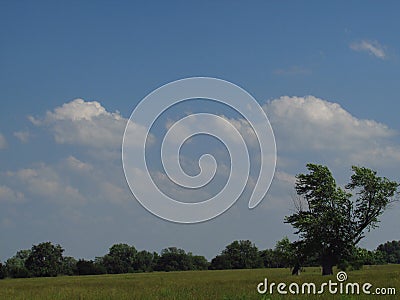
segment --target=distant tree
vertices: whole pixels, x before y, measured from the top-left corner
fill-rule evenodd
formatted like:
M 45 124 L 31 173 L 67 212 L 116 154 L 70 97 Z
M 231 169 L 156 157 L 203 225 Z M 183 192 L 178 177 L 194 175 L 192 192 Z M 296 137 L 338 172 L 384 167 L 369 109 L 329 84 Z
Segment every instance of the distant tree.
M 153 270 L 153 262 L 154 254 L 145 250 L 136 253 L 133 264 L 133 268 L 135 271 L 144 272 L 149 272 Z
M 222 254 L 218 255 L 211 260 L 211 265 L 210 263 L 209 269 L 214 270 L 219 270 L 232 269 L 231 259 L 226 255 L 225 254 Z
M 109 253 L 103 257 L 102 263 L 106 269 L 108 274 L 114 274 L 129 273 L 134 272 L 134 265 L 135 259 L 137 252 L 136 248 L 134 246 L 130 246 L 126 244 L 115 244 L 109 249 Z
M 153 252 L 153 257 L 151 269 L 152 271 L 157 270 L 157 267 L 159 262 L 160 256 L 157 252 Z
M 296 246 L 302 253 L 301 257 L 306 257 L 310 255 L 317 255 L 322 266 L 322 275 L 329 275 L 333 273 L 333 268 L 340 260 L 352 255 L 354 248 L 364 236 L 364 232 L 377 227 L 378 218 L 393 200 L 399 184 L 386 178 L 376 176 L 376 172 L 366 168 L 352 166 L 353 173 L 350 183 L 345 187 L 350 191 L 355 191 L 359 198 L 352 202 L 351 194 L 338 187 L 329 169 L 323 165 L 307 164 L 309 174 L 303 174 L 297 175 L 296 188 L 297 194 L 305 199 L 306 205 L 299 205 L 298 211 L 292 215 L 285 218 L 285 222 L 290 224 L 297 229 L 296 233 L 300 235 L 300 240 L 296 242 Z
M 361 269 L 363 265 L 378 265 L 386 263 L 384 253 L 378 250 L 372 251 L 363 248 L 355 247 L 351 255 L 341 259 L 337 265 L 338 269 L 345 271 L 348 269 L 353 270 L 357 270 Z
M 388 263 L 396 264 L 400 264 L 400 241 L 389 241 L 383 244 L 382 244 L 377 247 L 377 250 L 382 252 L 384 256 L 385 261 Z
M 6 268 L 0 261 L 0 279 L 5 279 L 3 278 L 7 277 L 7 273 Z
M 210 264 L 204 256 L 197 255 L 193 255 L 190 253 L 189 252 L 189 257 L 191 261 L 191 265 L 193 266 L 193 270 L 207 270 Z
M 64 250 L 60 245 L 54 245 L 50 242 L 46 242 L 36 245 L 32 246 L 31 252 L 25 263 L 26 267 L 32 276 L 37 277 L 52 277 L 56 276 L 61 273 L 63 260 L 62 254 Z
M 257 247 L 252 243 L 248 240 L 241 240 L 239 241 L 235 241 L 228 245 L 226 247 L 219 256 L 215 257 L 211 262 L 210 269 L 220 269 L 224 268 L 235 269 L 240 269 L 259 268 L 263 267 L 263 261 L 261 257 Z
M 276 243 L 275 249 L 276 256 L 279 263 L 279 266 L 283 268 L 293 267 L 297 264 L 296 253 L 296 249 L 287 237 L 286 236 Z
M 162 250 L 160 257 L 154 252 L 153 259 L 155 264 L 153 269 L 157 271 L 175 271 L 198 270 L 205 270 L 209 268 L 209 263 L 204 256 L 194 255 L 190 252 L 186 253 L 183 249 L 180 249 L 176 247 L 170 247 Z
M 267 249 L 260 251 L 260 253 L 259 254 L 263 262 L 263 266 L 266 268 L 279 268 L 281 267 L 281 263 L 278 257 L 276 252 L 272 249 Z
M 71 276 L 77 273 L 77 266 L 76 268 L 77 261 L 75 258 L 68 256 L 67 257 L 63 257 L 62 262 L 61 270 L 61 274 Z
M 30 276 L 29 272 L 25 265 L 25 263 L 31 252 L 31 250 L 21 250 L 16 253 L 16 255 L 11 258 L 8 259 L 5 264 L 6 268 L 7 276 L 14 278 L 26 278 Z
M 238 241 L 235 241 L 229 245 L 223 250 L 222 254 L 227 255 L 230 260 L 233 269 L 241 269 L 258 268 L 262 267 L 262 261 L 259 255 L 258 249 L 251 241 L 247 240 L 242 240 Z
M 94 275 L 105 274 L 106 270 L 104 266 L 91 260 L 87 260 L 81 259 L 76 263 L 76 269 L 77 275 Z
M 174 247 L 170 247 L 162 250 L 156 266 L 155 270 L 160 271 L 180 271 L 193 270 L 194 268 L 193 262 L 191 259 L 190 255 L 186 254 L 185 250 Z

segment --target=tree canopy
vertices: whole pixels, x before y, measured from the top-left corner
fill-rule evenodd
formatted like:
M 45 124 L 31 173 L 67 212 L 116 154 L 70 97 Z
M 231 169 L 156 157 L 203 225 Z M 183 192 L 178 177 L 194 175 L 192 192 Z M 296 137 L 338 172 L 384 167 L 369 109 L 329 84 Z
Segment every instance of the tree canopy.
M 249 240 L 241 240 L 239 241 L 235 241 L 228 245 L 226 247 L 219 256 L 218 256 L 211 261 L 211 269 L 239 269 L 254 268 L 263 267 L 263 262 L 257 247 Z
M 60 245 L 54 245 L 50 242 L 45 242 L 40 244 L 32 246 L 32 248 L 29 257 L 26 259 L 25 264 L 26 267 L 32 276 L 39 277 L 43 277 L 56 276 L 61 273 L 62 266 L 63 260 L 62 254 L 64 250 Z
M 338 187 L 329 169 L 325 166 L 314 164 L 307 164 L 308 174 L 300 174 L 296 176 L 297 180 L 295 186 L 299 201 L 296 206 L 298 210 L 293 214 L 285 218 L 285 222 L 292 224 L 301 238 L 294 244 L 300 254 L 300 261 L 311 255 L 317 256 L 323 269 L 323 275 L 333 274 L 332 267 L 342 259 L 348 258 L 352 255 L 357 244 L 364 236 L 365 232 L 375 228 L 379 221 L 379 217 L 394 199 L 399 184 L 386 178 L 378 177 L 376 172 L 366 168 L 354 166 L 352 168 L 353 173 L 349 184 L 343 189 Z

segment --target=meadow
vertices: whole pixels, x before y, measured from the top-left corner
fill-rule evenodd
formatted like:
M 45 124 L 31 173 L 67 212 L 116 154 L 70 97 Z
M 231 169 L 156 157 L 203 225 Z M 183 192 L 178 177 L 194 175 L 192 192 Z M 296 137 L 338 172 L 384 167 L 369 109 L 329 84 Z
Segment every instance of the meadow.
M 400 265 L 385 265 L 381 266 L 365 266 L 360 270 L 347 272 L 348 278 L 346 282 L 370 283 L 374 286 L 369 291 L 374 292 L 376 287 L 395 287 L 397 295 L 330 295 L 326 289 L 323 295 L 278 295 L 275 289 L 273 294 L 260 295 L 257 291 L 257 285 L 266 278 L 271 282 L 299 283 L 312 282 L 318 286 L 322 283 L 331 280 L 337 283 L 336 276 L 320 276 L 320 268 L 305 268 L 300 276 L 292 276 L 289 269 L 263 269 L 241 270 L 166 272 L 140 273 L 112 275 L 82 276 L 64 276 L 48 278 L 8 279 L 0 280 L 0 299 L 221 299 L 225 300 L 232 299 L 363 299 L 398 299 L 400 291 Z

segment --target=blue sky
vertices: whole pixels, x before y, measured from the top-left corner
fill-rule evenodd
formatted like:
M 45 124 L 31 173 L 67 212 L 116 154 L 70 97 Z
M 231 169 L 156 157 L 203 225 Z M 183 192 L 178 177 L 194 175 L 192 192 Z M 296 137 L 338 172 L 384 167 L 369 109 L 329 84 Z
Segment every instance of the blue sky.
M 41 1 L 13 1 L 0 3 L 0 242 L 0 260 L 5 260 L 17 251 L 43 241 L 50 240 L 64 245 L 69 255 L 92 258 L 104 254 L 114 242 L 126 242 L 139 248 L 158 251 L 165 247 L 174 245 L 211 258 L 233 239 L 251 239 L 261 248 L 272 247 L 284 234 L 294 239 L 290 226 L 283 224 L 283 217 L 291 212 L 290 188 L 293 175 L 304 171 L 305 162 L 313 161 L 329 165 L 341 185 L 349 179 L 351 164 L 359 164 L 374 168 L 384 175 L 399 181 L 400 147 L 398 114 L 400 105 L 397 101 L 400 83 L 399 39 L 397 30 L 400 26 L 398 15 L 400 6 L 396 1 L 376 2 L 371 1 L 335 2 L 273 2 L 205 1 L 190 4 L 180 1 L 142 3 L 99 1 L 93 3 Z M 278 173 L 265 202 L 254 210 L 248 210 L 242 198 L 226 213 L 211 221 L 195 225 L 182 225 L 166 222 L 151 215 L 133 199 L 123 177 L 120 152 L 124 123 L 137 103 L 151 91 L 171 81 L 191 76 L 209 76 L 228 80 L 246 89 L 263 105 L 275 132 L 278 148 Z M 369 234 L 362 245 L 372 249 L 385 240 L 399 239 L 399 208 L 395 207 L 384 216 L 379 229 Z M 211 106 L 197 107 L 188 105 L 180 111 L 181 116 L 188 109 L 217 109 Z M 96 137 L 89 141 L 82 138 L 85 134 Z M 170 117 L 174 118 L 180 113 L 178 108 Z

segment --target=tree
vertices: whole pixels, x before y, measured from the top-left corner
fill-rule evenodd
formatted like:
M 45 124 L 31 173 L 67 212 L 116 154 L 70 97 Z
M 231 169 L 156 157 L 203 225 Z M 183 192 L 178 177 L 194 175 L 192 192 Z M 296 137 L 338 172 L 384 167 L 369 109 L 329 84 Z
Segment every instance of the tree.
M 292 215 L 286 217 L 285 222 L 290 224 L 297 229 L 296 233 L 300 235 L 300 239 L 295 244 L 300 253 L 299 258 L 300 262 L 310 255 L 316 255 L 322 266 L 322 275 L 329 275 L 333 273 L 333 268 L 340 260 L 351 256 L 357 244 L 364 236 L 365 231 L 369 231 L 377 226 L 379 217 L 394 199 L 399 184 L 386 178 L 376 176 L 376 172 L 366 168 L 353 166 L 351 180 L 344 190 L 337 185 L 329 169 L 325 166 L 314 164 L 307 164 L 309 174 L 300 174 L 296 176 L 296 193 L 305 201 L 305 205 L 297 205 L 298 210 Z M 354 200 L 350 192 L 354 192 L 358 197 Z
M 259 268 L 263 266 L 263 262 L 257 247 L 252 243 L 248 240 L 243 240 L 239 241 L 235 241 L 230 244 L 222 251 L 221 255 L 216 257 L 212 260 L 210 268 L 215 269 L 240 269 Z
M 279 268 L 280 266 L 280 262 L 277 256 L 275 251 L 272 249 L 267 249 L 260 251 L 260 256 L 263 262 L 263 266 L 266 268 Z
M 384 244 L 378 245 L 377 250 L 381 252 L 384 256 L 384 258 L 387 263 L 400 264 L 400 241 L 393 241 L 389 242 L 389 241 Z
M 7 275 L 6 267 L 0 262 L 0 279 L 4 279 Z
M 135 257 L 134 264 L 133 262 L 133 267 L 135 271 L 146 272 L 152 271 L 153 269 L 153 259 L 154 255 L 151 253 L 145 250 L 138 252 Z
M 50 242 L 45 242 L 40 244 L 32 246 L 31 252 L 25 263 L 26 267 L 32 276 L 39 277 L 52 277 L 56 276 L 61 273 L 63 260 L 62 254 L 64 250 L 60 245 L 54 245 Z
M 130 246 L 126 244 L 115 244 L 109 249 L 109 253 L 103 257 L 102 263 L 106 269 L 108 274 L 113 274 L 130 273 L 134 271 L 133 265 L 135 261 L 135 257 L 137 253 L 135 246 Z
M 214 270 L 219 270 L 232 269 L 232 266 L 230 258 L 226 255 L 224 254 L 220 254 L 222 255 L 218 255 L 211 260 L 211 265 L 210 263 L 209 269 Z
M 189 252 L 189 257 L 191 261 L 191 265 L 193 266 L 193 270 L 207 270 L 210 264 L 204 256 L 197 255 L 193 255 L 190 253 Z
M 275 247 L 275 251 L 280 267 L 286 268 L 290 267 L 294 267 L 297 263 L 296 258 L 295 247 L 293 247 L 293 244 L 289 241 L 288 237 L 284 237 L 283 239 L 277 242 Z
M 161 255 L 158 260 L 156 267 L 156 270 L 161 271 L 180 271 L 193 270 L 192 262 L 189 257 L 184 250 L 174 247 L 170 247 L 162 250 Z
M 77 262 L 75 258 L 74 257 L 66 256 L 68 257 L 63 257 L 61 269 L 61 274 L 71 276 L 77 273 L 76 266 Z
M 31 250 L 21 250 L 16 253 L 16 255 L 11 258 L 8 259 L 5 264 L 7 275 L 13 278 L 25 278 L 29 277 L 29 272 L 25 265 L 25 263 L 31 252 Z
M 91 260 L 88 261 L 83 259 L 80 259 L 76 264 L 76 271 L 78 275 L 94 275 L 105 274 L 106 272 L 106 268 L 97 262 L 94 262 Z

